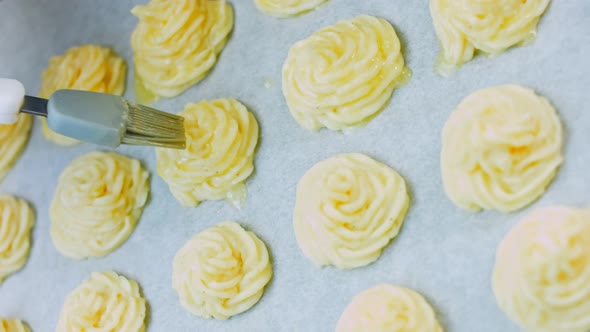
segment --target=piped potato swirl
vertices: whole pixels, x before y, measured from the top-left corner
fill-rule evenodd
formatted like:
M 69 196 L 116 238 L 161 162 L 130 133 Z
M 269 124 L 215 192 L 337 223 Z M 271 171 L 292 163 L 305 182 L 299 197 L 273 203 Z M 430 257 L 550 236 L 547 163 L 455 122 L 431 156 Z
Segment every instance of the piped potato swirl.
M 362 15 L 349 20 L 344 20 L 316 32 L 292 46 L 282 67 L 282 89 L 289 109 L 292 115 L 301 126 L 309 130 L 318 130 L 323 127 L 333 130 L 345 130 L 365 124 L 380 112 L 390 100 L 394 89 L 406 83 L 411 75 L 405 64 L 401 49 L 401 44 L 392 25 L 384 19 L 366 15 Z
M 16 319 L 6 319 L 0 318 L 0 332 L 31 332 L 30 328 L 22 320 Z
M 34 224 L 34 213 L 29 203 L 22 199 L 7 195 L 0 195 L 0 285 L 5 278 L 19 270 L 24 266 L 29 255 L 31 244 L 31 230 Z
M 260 300 L 266 285 L 272 277 L 272 269 L 266 245 L 253 233 L 245 230 L 238 224 L 234 222 L 222 222 L 197 234 L 178 251 L 173 261 L 173 287 L 177 291 L 181 304 L 192 314 L 206 318 L 225 319 L 248 310 Z
M 96 332 L 141 332 L 145 331 L 146 305 L 146 300 L 141 296 L 139 286 L 136 281 L 127 278 L 111 271 L 105 272 L 94 272 L 66 297 L 55 332 L 91 331 Z
M 293 222 L 296 238 L 303 253 L 318 266 L 333 265 L 341 269 L 351 269 L 367 265 L 378 259 L 382 251 L 399 232 L 408 209 L 410 201 L 404 179 L 391 168 L 362 154 L 343 154 L 322 161 L 312 167 L 299 181 L 293 215 Z
M 538 22 L 552 0 L 463 0 L 459 1 L 451 0 L 430 0 L 430 10 L 436 32 L 440 41 L 441 49 L 437 67 L 438 71 L 443 75 L 448 75 L 459 66 L 472 59 L 477 50 L 490 54 L 498 54 L 513 46 L 527 42 L 535 36 Z
M 529 89 L 516 85 L 505 85 L 480 90 L 465 98 L 450 116 L 443 129 L 441 159 L 442 176 L 447 196 L 459 207 L 469 210 L 493 209 L 505 212 L 516 211 L 528 205 L 540 197 L 554 178 L 559 167 L 562 163 L 563 130 L 561 122 L 555 110 L 548 100 Z
M 371 331 L 394 332 L 444 332 L 441 327 L 432 308 L 422 295 L 410 289 L 388 284 L 381 284 L 368 289 L 355 296 L 340 317 L 335 332 L 366 332 Z
M 219 99 L 211 101 L 204 101 L 194 104 L 187 104 L 185 108 L 179 115 L 185 117 L 186 149 L 182 150 L 164 149 L 160 148 L 156 149 L 158 174 L 166 181 L 172 193 L 183 206 L 194 207 L 204 200 L 216 200 L 225 199 L 237 207 L 241 207 L 247 196 L 246 180 L 252 173 L 254 169 L 254 158 L 256 146 L 259 138 L 259 129 L 257 121 L 252 113 L 245 106 L 235 99 Z
M 141 165 L 139 161 L 115 153 L 91 152 L 73 161 L 61 172 L 49 213 L 51 222 L 50 234 L 56 249 L 65 256 L 78 259 L 105 256 L 121 245 L 130 235 L 134 229 L 149 195 L 149 174 Z
M 135 71 L 137 77 L 149 92 L 161 97 L 175 97 L 204 78 L 216 63 L 218 54 L 222 51 L 233 28 L 234 19 L 232 6 L 224 0 L 177 0 L 173 1 L 163 0 L 151 0 L 148 4 L 136 6 L 132 9 L 132 13 L 138 17 L 139 21 L 132 35 L 131 44 L 134 54 Z
M 535 210 L 529 214 L 507 234 L 498 247 L 492 280 L 493 290 L 498 304 L 503 311 L 522 328 L 528 331 L 549 332 L 590 332 L 590 210 L 572 208 L 564 206 L 553 206 Z
M 18 115 L 18 119 L 16 123 L 8 125 L 4 124 L 0 124 L 0 181 L 2 181 L 8 173 L 24 149 L 29 139 L 33 120 L 33 117 L 27 114 L 21 114 Z

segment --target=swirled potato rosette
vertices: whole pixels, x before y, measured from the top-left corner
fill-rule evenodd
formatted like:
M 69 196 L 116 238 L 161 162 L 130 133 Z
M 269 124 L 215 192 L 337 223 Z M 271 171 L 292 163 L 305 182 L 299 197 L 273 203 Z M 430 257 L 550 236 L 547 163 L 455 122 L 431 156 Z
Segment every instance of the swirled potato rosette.
M 34 214 L 30 205 L 22 199 L 7 195 L 0 195 L 0 285 L 6 277 L 21 269 L 25 264 L 29 254 L 31 240 L 30 233 L 34 223 Z
M 469 210 L 493 209 L 505 212 L 511 212 L 521 209 L 539 198 L 550 184 L 563 160 L 562 151 L 563 139 L 562 124 L 555 110 L 546 98 L 536 95 L 532 90 L 516 85 L 505 85 L 485 89 L 475 92 L 463 100 L 449 118 L 443 130 L 441 160 L 442 176 L 447 196 L 459 207 Z
M 527 216 L 507 234 L 498 247 L 493 275 L 493 290 L 499 306 L 508 316 L 527 331 L 550 332 L 590 332 L 590 211 L 560 206 L 537 209 Z
M 173 264 L 173 287 L 177 292 L 182 306 L 193 314 L 206 318 L 225 319 L 248 310 L 258 302 L 264 292 L 264 288 L 272 277 L 272 269 L 267 249 L 264 243 L 253 233 L 245 230 L 238 224 L 234 222 L 222 222 L 197 234 L 180 249 L 175 256 Z
M 32 124 L 32 116 L 25 114 L 20 114 L 16 123 L 8 125 L 0 124 L 0 181 L 2 181 L 14 164 L 24 149 L 28 141 Z
M 141 296 L 139 286 L 136 281 L 129 279 L 109 270 L 108 272 L 94 272 L 66 297 L 55 332 L 91 331 L 102 332 L 141 332 L 145 331 L 146 303 L 145 299 Z
M 363 15 L 349 20 L 342 21 L 318 31 L 307 38 L 298 42 L 291 47 L 282 69 L 282 88 L 291 114 L 302 127 L 311 130 L 318 130 L 324 126 L 332 130 L 343 130 L 362 125 L 368 122 L 385 107 L 392 95 L 394 89 L 406 83 L 412 73 L 405 66 L 400 42 L 392 25 L 384 19 Z
M 43 98 L 49 98 L 56 90 L 65 89 L 70 89 L 122 95 L 125 89 L 126 66 L 125 61 L 116 54 L 112 49 L 95 45 L 85 45 L 68 49 L 63 55 L 52 57 L 49 61 L 49 65 L 42 75 L 41 88 L 39 95 Z M 42 128 L 44 136 L 49 140 L 60 145 L 73 145 L 80 142 L 59 134 L 51 130 L 44 119 L 42 119 Z
M 421 295 L 411 289 L 385 284 L 381 284 L 366 290 L 357 295 L 346 308 L 339 320 L 335 332 L 364 332 L 373 331 L 402 332 L 409 331 L 432 332 L 439 332 L 443 331 L 432 308 Z
M 31 331 L 27 325 L 21 320 L 17 319 L 4 319 L 0 318 L 0 332 L 29 332 Z
M 399 232 L 408 209 L 410 201 L 404 179 L 391 168 L 362 154 L 343 154 L 322 161 L 315 165 L 303 176 L 298 185 L 293 220 L 295 233 L 299 246 L 305 255 L 317 265 L 333 265 L 341 269 L 351 269 L 367 265 L 378 259 L 382 251 Z
M 148 4 L 133 7 L 132 13 L 140 19 L 132 35 L 131 44 L 133 50 L 136 74 L 146 89 L 157 96 L 166 97 L 175 97 L 204 78 L 217 61 L 217 57 L 224 47 L 233 27 L 233 9 L 225 0 L 212 1 L 208 0 L 151 0 Z
M 244 105 L 233 99 L 219 99 L 211 101 L 205 101 L 194 104 L 187 104 L 184 110 L 178 114 L 185 118 L 186 145 L 185 150 L 164 149 L 160 148 L 156 150 L 158 174 L 167 182 L 172 193 L 184 206 L 194 207 L 204 200 L 215 200 L 226 199 L 238 207 L 243 203 L 247 194 L 245 182 L 254 170 L 253 159 L 259 135 L 259 127 L 254 115 L 246 109 Z
M 255 0 L 255 4 L 259 10 L 268 15 L 278 17 L 286 17 L 293 16 L 304 13 L 310 11 L 314 9 L 328 0 L 261 0 Z
M 113 251 L 125 241 L 134 229 L 149 195 L 148 173 L 137 160 L 113 153 L 99 152 L 92 152 L 78 158 L 69 164 L 60 175 L 59 180 L 50 209 L 51 229 L 51 237 L 57 250 L 64 255 L 76 259 L 104 256 Z
M 539 19 L 548 7 L 550 0 L 467 0 L 460 1 L 447 0 L 430 0 L 430 10 L 436 32 L 441 44 L 441 54 L 439 58 L 438 71 L 445 76 L 459 66 L 472 59 L 477 49 L 490 55 L 500 53 L 513 46 L 529 41 L 534 37 Z

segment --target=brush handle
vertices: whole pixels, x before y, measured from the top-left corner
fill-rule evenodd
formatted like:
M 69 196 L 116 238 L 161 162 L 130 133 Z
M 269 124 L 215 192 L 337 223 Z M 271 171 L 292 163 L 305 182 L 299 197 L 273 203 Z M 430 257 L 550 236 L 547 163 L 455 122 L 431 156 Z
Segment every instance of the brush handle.
M 47 123 L 48 127 L 59 134 L 90 143 L 115 148 L 119 146 L 126 131 L 126 122 L 128 110 L 127 102 L 121 96 L 94 92 L 64 89 L 58 90 L 51 95 L 47 105 Z
M 47 117 L 47 106 L 48 100 L 41 98 L 25 95 L 25 89 L 21 82 L 13 79 L 0 78 L 0 124 L 12 124 L 16 122 L 18 113 L 21 112 L 39 116 Z
M 0 78 L 0 124 L 12 124 L 16 122 L 18 118 L 18 114 L 22 106 L 25 95 L 25 88 L 19 81 L 12 79 Z

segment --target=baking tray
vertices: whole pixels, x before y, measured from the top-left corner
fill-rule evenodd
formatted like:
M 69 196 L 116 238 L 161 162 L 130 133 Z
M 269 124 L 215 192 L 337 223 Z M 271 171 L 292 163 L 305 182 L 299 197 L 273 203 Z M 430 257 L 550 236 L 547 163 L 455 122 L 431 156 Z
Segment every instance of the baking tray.
M 535 208 L 556 204 L 580 206 L 590 203 L 590 111 L 589 106 L 590 68 L 590 0 L 554 1 L 540 23 L 537 41 L 528 47 L 515 48 L 492 59 L 477 57 L 449 79 L 437 76 L 432 69 L 439 49 L 429 14 L 428 1 L 359 0 L 332 0 L 316 11 L 294 19 L 278 19 L 262 15 L 250 0 L 232 0 L 236 15 L 234 31 L 214 70 L 207 78 L 177 98 L 161 101 L 155 106 L 173 112 L 181 110 L 186 103 L 222 97 L 236 97 L 255 113 L 262 131 L 255 161 L 256 171 L 247 183 L 250 196 L 240 211 L 223 202 L 206 202 L 195 208 L 182 208 L 156 173 L 154 150 L 146 147 L 122 147 L 118 152 L 141 159 L 151 173 L 151 198 L 136 229 L 125 244 L 105 258 L 77 261 L 61 256 L 52 245 L 49 234 L 48 208 L 61 170 L 73 159 L 97 148 L 88 144 L 65 149 L 44 140 L 37 120 L 27 148 L 0 187 L 1 192 L 19 195 L 33 203 L 37 215 L 30 258 L 25 268 L 7 279 L 0 287 L 0 315 L 24 318 L 35 331 L 54 331 L 65 296 L 93 271 L 114 270 L 138 281 L 149 304 L 148 331 L 332 331 L 347 303 L 361 290 L 385 282 L 411 287 L 424 294 L 434 307 L 446 331 L 469 332 L 519 331 L 495 305 L 490 280 L 496 246 L 505 233 L 526 213 Z M 505 83 L 528 85 L 549 98 L 558 110 L 566 129 L 565 162 L 547 193 L 540 200 L 520 212 L 508 215 L 495 212 L 471 213 L 458 209 L 445 197 L 439 172 L 440 134 L 446 118 L 463 97 L 477 89 Z M 394 25 L 404 45 L 405 58 L 414 75 L 409 84 L 397 91 L 384 111 L 364 128 L 348 136 L 325 130 L 314 134 L 303 129 L 291 118 L 281 92 L 281 66 L 291 45 L 320 28 L 360 14 L 384 16 Z M 316 162 L 342 152 L 363 152 L 393 167 L 407 180 L 413 201 L 400 235 L 373 265 L 350 271 L 315 267 L 298 249 L 291 225 L 297 180 Z M 33 94 L 40 88 L 40 75 L 51 56 L 63 53 L 68 47 L 89 43 L 110 44 L 130 64 L 126 96 L 133 99 L 130 36 L 137 20 L 128 12 L 139 1 L 117 0 L 0 0 L 0 76 L 20 79 Z M 225 321 L 206 320 L 191 315 L 181 307 L 171 286 L 172 258 L 181 245 L 196 233 L 223 220 L 237 220 L 266 241 L 272 256 L 274 276 L 260 302 L 247 312 Z

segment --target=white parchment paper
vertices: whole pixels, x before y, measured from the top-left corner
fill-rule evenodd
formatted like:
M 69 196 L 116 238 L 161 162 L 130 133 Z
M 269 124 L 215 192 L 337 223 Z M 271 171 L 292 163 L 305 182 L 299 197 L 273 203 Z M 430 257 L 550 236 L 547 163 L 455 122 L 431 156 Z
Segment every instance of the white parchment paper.
M 141 159 L 151 173 L 151 199 L 134 233 L 125 244 L 106 258 L 77 261 L 63 257 L 53 247 L 49 234 L 48 208 L 61 170 L 73 159 L 97 148 L 88 144 L 67 148 L 54 145 L 43 138 L 38 120 L 27 148 L 0 187 L 1 192 L 22 196 L 34 205 L 37 215 L 30 258 L 24 269 L 0 284 L 0 316 L 24 318 L 35 331 L 53 331 L 65 296 L 93 271 L 114 270 L 138 281 L 149 304 L 148 331 L 333 331 L 340 314 L 355 294 L 384 281 L 413 288 L 429 298 L 447 332 L 509 332 L 518 330 L 495 305 L 490 280 L 496 246 L 511 226 L 533 208 L 556 204 L 582 206 L 590 204 L 590 19 L 590 0 L 555 0 L 540 23 L 538 38 L 530 47 L 516 48 L 494 58 L 477 57 L 449 79 L 438 77 L 432 69 L 439 49 L 426 0 L 332 0 L 313 13 L 293 19 L 276 19 L 257 12 L 252 0 L 232 0 L 235 11 L 235 30 L 212 73 L 204 80 L 177 98 L 161 101 L 155 106 L 176 113 L 188 102 L 224 97 L 238 98 L 254 112 L 262 128 L 255 173 L 248 181 L 249 198 L 241 211 L 224 202 L 205 202 L 195 209 L 184 208 L 171 196 L 165 183 L 156 175 L 154 149 L 142 147 L 123 147 L 118 152 Z M 446 118 L 463 97 L 479 88 L 512 82 L 532 87 L 553 101 L 566 127 L 565 163 L 547 193 L 538 202 L 518 213 L 506 215 L 497 212 L 469 213 L 456 208 L 444 195 L 439 168 L 440 133 Z M 393 23 L 403 43 L 406 61 L 415 74 L 409 84 L 395 92 L 390 105 L 366 127 L 348 136 L 326 130 L 313 134 L 299 127 L 288 112 L 280 87 L 280 69 L 290 46 L 317 29 L 360 14 L 380 15 Z M 374 265 L 344 272 L 331 267 L 318 269 L 303 256 L 296 243 L 291 221 L 297 181 L 317 161 L 344 152 L 363 152 L 393 167 L 405 177 L 411 190 L 412 204 L 401 233 Z M 21 79 L 30 94 L 38 93 L 41 74 L 51 56 L 63 53 L 69 47 L 90 43 L 111 45 L 130 64 L 126 97 L 132 98 L 132 54 L 129 40 L 137 20 L 129 12 L 137 0 L 0 0 L 0 76 Z M 267 244 L 272 255 L 274 276 L 260 302 L 249 311 L 226 321 L 204 320 L 183 310 L 171 285 L 171 261 L 178 248 L 196 233 L 223 220 L 235 220 L 259 235 Z

